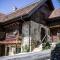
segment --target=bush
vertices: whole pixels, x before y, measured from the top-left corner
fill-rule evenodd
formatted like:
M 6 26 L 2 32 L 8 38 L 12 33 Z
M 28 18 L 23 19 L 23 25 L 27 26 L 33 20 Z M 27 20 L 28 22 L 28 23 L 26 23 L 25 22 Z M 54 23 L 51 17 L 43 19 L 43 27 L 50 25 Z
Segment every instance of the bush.
M 51 47 L 51 44 L 48 42 L 44 43 L 43 44 L 43 50 L 48 49 L 52 48 Z
M 26 45 L 22 47 L 23 52 L 29 52 L 30 50 L 29 46 Z

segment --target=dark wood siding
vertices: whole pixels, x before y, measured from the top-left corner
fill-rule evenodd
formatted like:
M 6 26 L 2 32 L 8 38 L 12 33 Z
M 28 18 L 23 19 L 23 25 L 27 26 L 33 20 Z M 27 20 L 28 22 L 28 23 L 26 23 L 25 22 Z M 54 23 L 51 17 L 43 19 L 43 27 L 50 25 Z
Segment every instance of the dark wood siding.
M 36 13 L 32 14 L 30 20 L 34 21 L 41 24 L 47 25 L 46 20 L 50 14 L 51 12 L 48 7 L 47 4 L 45 4 L 42 6 L 36 11 L 34 12 Z

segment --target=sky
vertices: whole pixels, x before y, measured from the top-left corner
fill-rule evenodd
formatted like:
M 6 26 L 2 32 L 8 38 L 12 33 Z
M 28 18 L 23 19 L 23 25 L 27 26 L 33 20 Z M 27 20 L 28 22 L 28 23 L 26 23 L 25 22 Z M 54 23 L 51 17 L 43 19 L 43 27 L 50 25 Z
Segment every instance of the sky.
M 16 6 L 18 8 L 22 8 L 33 3 L 39 1 L 37 0 L 0 0 L 0 12 L 3 13 L 7 14 L 13 11 L 13 7 Z M 53 4 L 55 8 L 59 8 L 60 6 L 60 2 L 59 4 L 57 0 L 52 0 Z
M 60 2 L 59 4 L 58 0 L 52 0 L 53 4 L 55 9 L 60 8 Z

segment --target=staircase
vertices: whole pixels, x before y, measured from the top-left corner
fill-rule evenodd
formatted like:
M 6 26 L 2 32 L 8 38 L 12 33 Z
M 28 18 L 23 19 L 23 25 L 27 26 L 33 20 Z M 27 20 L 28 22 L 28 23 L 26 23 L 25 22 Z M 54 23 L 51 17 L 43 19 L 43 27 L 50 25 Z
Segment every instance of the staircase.
M 41 39 L 41 44 L 37 46 L 39 47 L 36 47 L 33 51 L 33 52 L 42 51 L 42 46 L 43 48 L 42 44 L 45 39 L 47 35 L 46 34 L 42 40 Z

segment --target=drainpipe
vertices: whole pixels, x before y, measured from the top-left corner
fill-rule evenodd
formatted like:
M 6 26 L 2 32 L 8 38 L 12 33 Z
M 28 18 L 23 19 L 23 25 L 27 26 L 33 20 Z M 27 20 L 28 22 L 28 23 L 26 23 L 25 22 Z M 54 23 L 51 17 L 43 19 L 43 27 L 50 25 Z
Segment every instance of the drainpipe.
M 21 54 L 22 52 L 22 41 L 21 43 Z M 22 16 L 21 15 L 21 20 L 23 20 Z M 22 35 L 22 34 L 21 33 L 21 35 Z
M 31 51 L 31 40 L 30 33 L 30 29 L 31 27 L 29 22 L 29 41 L 30 53 Z

